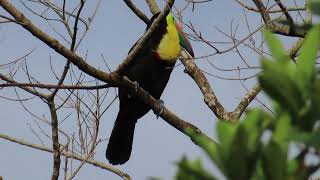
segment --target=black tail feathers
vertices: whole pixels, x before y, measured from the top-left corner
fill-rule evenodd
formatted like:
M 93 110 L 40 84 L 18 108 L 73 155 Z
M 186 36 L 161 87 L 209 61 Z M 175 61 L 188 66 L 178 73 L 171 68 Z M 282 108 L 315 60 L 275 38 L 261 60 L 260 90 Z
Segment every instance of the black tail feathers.
M 136 120 L 131 120 L 127 113 L 123 113 L 119 112 L 113 128 L 106 152 L 106 157 L 109 161 L 109 163 L 114 165 L 123 164 L 129 160 L 131 154 L 133 139 Z

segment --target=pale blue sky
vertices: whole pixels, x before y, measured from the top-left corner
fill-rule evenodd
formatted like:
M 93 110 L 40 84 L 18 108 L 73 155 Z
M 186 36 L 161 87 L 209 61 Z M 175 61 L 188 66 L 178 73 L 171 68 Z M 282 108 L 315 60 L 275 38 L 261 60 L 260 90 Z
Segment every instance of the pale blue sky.
M 146 116 L 139 120 L 136 127 L 132 154 L 130 160 L 125 164 L 117 167 L 129 174 L 134 179 L 145 179 L 151 176 L 156 176 L 171 180 L 176 170 L 175 162 L 185 155 L 192 159 L 199 157 L 208 161 L 200 148 L 193 144 L 190 139 L 150 112 Z M 87 54 L 87 62 L 104 70 L 105 68 L 101 58 L 101 53 L 105 56 L 111 68 L 115 69 L 120 62 L 126 57 L 128 51 L 132 45 L 144 32 L 145 24 L 133 14 L 123 2 L 118 0 L 103 1 L 92 26 L 77 53 L 83 57 Z M 31 73 L 44 83 L 52 83 L 56 82 L 50 72 L 48 61 L 50 55 L 55 68 L 59 74 L 65 64 L 65 59 L 58 55 L 37 39 L 20 27 L 14 24 L 0 24 L 0 46 L 1 62 L 7 62 L 24 54 L 35 48 L 35 52 L 28 57 L 28 63 Z M 168 85 L 162 97 L 166 106 L 182 118 L 194 124 L 215 140 L 214 127 L 217 120 L 215 116 L 205 104 L 201 93 L 196 85 L 188 75 L 183 72 L 183 66 L 178 66 L 173 72 Z M 212 41 L 229 41 L 226 37 L 215 30 L 215 26 L 229 34 L 232 21 L 234 27 L 238 25 L 237 38 L 245 37 L 248 32 L 245 22 L 243 9 L 233 1 L 216 0 L 210 3 L 196 5 L 193 13 L 190 6 L 184 14 L 185 22 L 191 21 L 196 28 L 202 32 L 203 36 Z M 0 175 L 9 180 L 28 179 L 50 179 L 52 166 L 52 155 L 48 153 L 22 146 L 0 139 Z M 39 143 L 35 135 L 31 133 L 30 126 L 36 129 L 33 117 L 26 113 L 19 103 L 0 99 L 1 124 L 0 132 L 16 137 L 25 139 L 31 142 Z M 229 81 L 207 76 L 214 90 L 222 104 L 229 110 L 233 110 L 246 91 L 238 81 Z M 88 179 L 121 179 L 110 172 L 86 164 L 75 179 L 83 180 Z M 245 67 L 238 55 L 232 52 L 222 55 L 217 55 L 208 59 L 220 68 L 234 68 L 238 66 Z M 105 114 L 101 123 L 100 138 L 108 138 L 116 115 L 118 111 L 118 101 Z M 46 32 L 57 38 L 56 34 L 39 18 L 29 13 L 18 0 L 12 0 L 14 4 Z M 208 65 L 207 59 L 201 59 L 196 62 L 202 69 L 220 76 L 232 78 L 237 78 L 238 72 L 221 72 Z M 41 100 L 33 100 L 26 103 L 37 115 L 49 117 L 47 107 Z M 252 65 L 259 65 L 259 57 L 246 48 L 241 46 L 242 53 Z M 196 56 L 210 54 L 212 50 L 199 43 L 191 42 Z M 108 142 L 104 142 L 97 147 L 96 160 L 107 162 L 105 158 L 105 149 Z M 258 15 L 251 13 L 247 13 L 248 18 L 252 32 L 259 25 L 260 20 Z M 133 1 L 150 17 L 151 15 L 144 1 L 140 0 Z M 62 127 L 72 133 L 75 119 L 70 118 Z M 5 90 L 0 90 L 0 95 L 14 97 L 13 88 Z M 87 9 L 91 12 L 96 2 L 91 0 Z M 23 83 L 23 72 L 19 72 L 17 79 Z M 175 5 L 181 8 L 185 1 L 177 1 Z M 250 76 L 255 72 L 244 72 L 243 76 Z M 251 87 L 255 81 L 249 81 L 245 83 Z M 207 169 L 213 169 L 212 165 L 206 164 Z M 252 102 L 253 106 L 260 105 L 256 102 Z M 65 111 L 59 118 L 64 119 Z M 224 44 L 217 47 L 229 47 Z M 49 133 L 50 128 L 45 128 Z M 1 7 L 0 13 L 4 13 Z

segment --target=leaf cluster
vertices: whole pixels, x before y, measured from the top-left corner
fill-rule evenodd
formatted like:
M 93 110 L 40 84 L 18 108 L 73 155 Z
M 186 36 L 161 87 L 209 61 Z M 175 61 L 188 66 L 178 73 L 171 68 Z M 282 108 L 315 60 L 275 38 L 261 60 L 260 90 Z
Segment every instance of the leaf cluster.
M 320 47 L 320 25 L 315 25 L 308 32 L 295 64 L 286 53 L 281 41 L 274 35 L 267 31 L 264 32 L 266 41 L 272 54 L 272 58 L 263 57 L 262 62 L 263 72 L 259 77 L 259 82 L 263 90 L 272 100 L 274 109 L 274 113 L 269 113 L 259 108 L 248 111 L 246 116 L 239 124 L 233 124 L 220 121 L 217 125 L 217 132 L 219 144 L 215 144 L 209 140 L 196 133 L 190 133 L 199 143 L 201 147 L 210 158 L 212 162 L 220 171 L 226 179 L 234 180 L 263 179 L 281 180 L 290 179 L 308 179 L 320 166 L 320 99 L 320 72 L 316 65 L 317 54 Z M 204 169 L 200 160 L 190 161 L 184 156 L 181 161 L 177 163 L 178 167 L 178 171 L 176 175 L 176 179 L 181 180 L 206 179 L 204 180 L 218 179 L 216 174 Z M 318 158 L 316 163 L 311 164 L 306 161 L 306 157 L 311 154 Z M 295 155 L 289 153 L 293 148 L 299 152 Z M 314 9 L 313 12 L 320 15 L 319 9 Z M 318 7 L 320 7 L 319 1 L 314 1 L 314 3 L 318 3 Z

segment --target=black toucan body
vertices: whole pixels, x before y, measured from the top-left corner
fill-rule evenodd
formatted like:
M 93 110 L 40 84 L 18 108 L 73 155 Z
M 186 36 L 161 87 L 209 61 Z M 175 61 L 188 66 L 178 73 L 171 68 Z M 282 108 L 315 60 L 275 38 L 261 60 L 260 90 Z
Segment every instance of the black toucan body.
M 126 76 L 132 81 L 136 81 L 142 88 L 150 93 L 154 98 L 159 99 L 166 86 L 176 61 L 180 53 L 180 45 L 189 52 L 189 54 L 193 56 L 193 51 L 188 40 L 182 32 L 180 27 L 175 23 L 173 15 L 169 13 L 166 18 L 160 22 L 160 26 L 146 44 L 142 51 L 137 56 L 137 58 L 134 63 L 124 74 Z M 120 87 L 119 90 L 120 107 L 111 135 L 106 152 L 106 157 L 110 163 L 115 165 L 127 162 L 130 158 L 133 140 L 135 125 L 138 119 L 145 115 L 150 109 L 150 107 L 136 97 L 133 92 L 125 88 Z M 155 14 L 146 28 L 149 28 L 153 21 L 159 14 Z

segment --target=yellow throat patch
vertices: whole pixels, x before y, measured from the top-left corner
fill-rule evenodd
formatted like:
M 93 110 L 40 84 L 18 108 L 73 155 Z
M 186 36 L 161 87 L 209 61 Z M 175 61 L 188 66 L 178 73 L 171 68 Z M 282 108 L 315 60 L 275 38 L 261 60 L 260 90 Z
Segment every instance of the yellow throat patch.
M 172 13 L 169 13 L 166 18 L 167 25 L 166 30 L 167 30 L 166 34 L 164 34 L 163 38 L 162 38 L 156 51 L 159 56 L 161 60 L 170 61 L 175 61 L 179 57 L 180 51 L 179 37 L 178 32 L 176 28 L 175 22 Z

